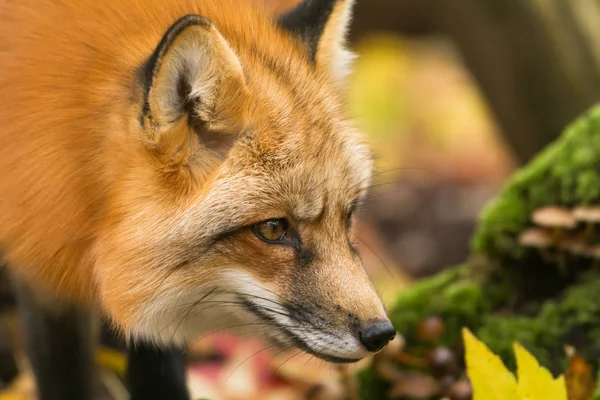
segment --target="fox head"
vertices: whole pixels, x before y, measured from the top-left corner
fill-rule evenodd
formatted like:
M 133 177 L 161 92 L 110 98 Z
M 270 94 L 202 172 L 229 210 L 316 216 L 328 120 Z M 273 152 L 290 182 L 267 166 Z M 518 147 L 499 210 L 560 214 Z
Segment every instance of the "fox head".
M 328 361 L 353 362 L 382 348 L 395 334 L 381 300 L 368 279 L 352 240 L 352 215 L 370 185 L 372 165 L 369 150 L 343 112 L 343 83 L 352 56 L 344 47 L 352 0 L 306 0 L 287 13 L 275 17 L 263 11 L 244 9 L 236 19 L 222 10 L 222 2 L 208 2 L 198 12 L 175 21 L 137 72 L 131 103 L 121 109 L 114 129 L 126 132 L 113 136 L 116 146 L 122 148 L 122 157 L 114 161 L 114 181 L 100 239 L 96 248 L 98 288 L 105 310 L 130 335 L 158 341 L 183 343 L 216 329 L 234 329 L 265 334 L 279 344 L 295 346 Z M 229 6 L 229 14 L 239 6 Z

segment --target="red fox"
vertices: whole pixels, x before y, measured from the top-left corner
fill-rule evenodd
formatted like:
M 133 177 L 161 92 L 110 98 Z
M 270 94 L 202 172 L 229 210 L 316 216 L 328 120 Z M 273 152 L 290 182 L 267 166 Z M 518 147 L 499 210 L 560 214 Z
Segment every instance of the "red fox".
M 306 0 L 281 15 L 256 2 L 236 0 L 39 0 L 32 2 L 0 0 L 0 242 L 3 254 L 20 284 L 20 294 L 30 354 L 41 399 L 90 399 L 89 384 L 81 383 L 91 371 L 86 350 L 89 325 L 80 307 L 100 311 L 132 344 L 130 367 L 133 399 L 186 399 L 176 358 L 165 349 L 182 346 L 209 331 L 225 328 L 261 332 L 279 345 L 296 347 L 325 360 L 351 363 L 381 349 L 396 335 L 381 300 L 369 280 L 352 243 L 351 216 L 368 190 L 372 168 L 370 152 L 344 111 L 344 80 L 353 57 L 344 47 L 352 6 L 352 0 Z M 143 395 L 134 388 L 140 376 L 149 382 Z

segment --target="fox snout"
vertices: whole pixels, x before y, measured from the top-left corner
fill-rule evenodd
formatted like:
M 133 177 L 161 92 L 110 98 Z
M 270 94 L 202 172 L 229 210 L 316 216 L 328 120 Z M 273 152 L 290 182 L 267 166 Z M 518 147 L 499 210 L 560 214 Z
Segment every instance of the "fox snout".
M 267 332 L 271 339 L 285 346 L 295 346 L 308 353 L 328 361 L 342 363 L 355 362 L 372 353 L 380 351 L 395 337 L 396 331 L 388 317 L 381 299 L 369 280 L 357 256 L 348 256 L 344 267 L 329 262 L 325 262 L 325 258 L 316 252 L 310 265 L 306 268 L 294 268 L 290 274 L 282 274 L 281 279 L 287 281 L 286 285 L 266 279 L 261 279 L 249 272 L 231 271 L 225 279 L 236 284 L 231 289 L 237 293 L 244 303 L 246 312 L 264 324 L 270 326 Z
M 396 331 L 388 317 L 383 302 L 369 279 L 357 254 L 349 250 L 341 243 L 337 250 L 321 251 L 323 255 L 319 257 L 311 269 L 303 271 L 294 281 L 294 297 L 301 301 L 312 316 L 312 326 L 332 336 L 345 337 L 339 345 L 331 343 L 331 348 L 338 349 L 337 358 L 358 359 L 382 349 L 395 337 Z M 336 255 L 327 258 L 328 253 Z
M 384 348 L 396 335 L 396 330 L 388 319 L 384 320 L 379 320 L 371 321 L 363 325 L 359 330 L 359 339 L 366 349 L 371 352 L 377 352 Z
M 307 352 L 326 360 L 334 362 L 355 362 L 371 353 L 375 353 L 383 349 L 396 335 L 396 331 L 391 322 L 385 315 L 378 318 L 362 320 L 353 313 L 344 310 L 336 305 L 330 311 L 318 306 L 313 309 L 306 308 L 303 312 L 292 313 L 297 328 L 289 332 L 296 340 L 298 346 Z
M 327 361 L 344 363 L 357 361 L 371 353 L 379 352 L 395 337 L 396 331 L 387 316 L 379 311 L 380 307 L 376 307 L 374 313 L 380 316 L 373 318 L 361 318 L 357 314 L 338 303 L 331 303 L 324 299 L 311 301 L 312 305 L 308 304 L 305 296 L 304 300 L 284 303 L 283 311 L 273 311 L 273 299 L 268 307 L 263 308 L 259 305 L 254 306 L 252 312 L 261 317 L 274 328 L 279 330 L 281 335 L 275 339 L 284 344 L 292 344 L 309 353 Z M 286 315 L 285 319 L 279 317 Z

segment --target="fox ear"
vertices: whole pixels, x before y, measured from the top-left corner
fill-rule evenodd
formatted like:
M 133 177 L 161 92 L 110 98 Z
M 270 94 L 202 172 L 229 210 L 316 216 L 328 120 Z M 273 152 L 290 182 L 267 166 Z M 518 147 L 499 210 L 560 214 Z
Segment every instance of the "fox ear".
M 206 148 L 219 151 L 227 149 L 243 126 L 245 121 L 245 102 L 247 90 L 243 71 L 239 60 L 229 45 L 210 21 L 198 15 L 189 15 L 180 19 L 170 27 L 149 59 L 141 70 L 141 80 L 144 93 L 143 107 L 140 120 L 150 141 L 163 147 L 166 142 L 179 148 L 186 141 L 182 136 L 189 135 L 190 130 L 194 130 L 200 140 L 200 144 Z
M 302 41 L 308 53 L 309 58 L 318 68 L 326 70 L 335 80 L 341 83 L 351 70 L 351 64 L 355 56 L 346 47 L 347 35 L 351 18 L 354 0 L 304 0 L 290 11 L 282 15 L 279 19 L 279 25 L 294 35 Z

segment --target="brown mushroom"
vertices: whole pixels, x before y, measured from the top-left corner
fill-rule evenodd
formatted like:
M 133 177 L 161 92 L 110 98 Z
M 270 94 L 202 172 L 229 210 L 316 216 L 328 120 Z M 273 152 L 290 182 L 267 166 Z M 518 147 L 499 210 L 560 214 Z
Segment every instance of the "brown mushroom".
M 600 206 L 592 205 L 584 205 L 586 206 L 581 206 L 574 208 L 572 212 L 573 216 L 577 221 L 593 223 L 600 223 Z
M 429 367 L 434 375 L 434 376 L 438 377 L 442 377 L 448 375 L 456 374 L 460 371 L 456 362 L 456 358 L 454 354 L 449 348 L 441 346 L 434 349 L 430 351 L 427 357 Z
M 586 248 L 585 251 L 585 255 L 595 260 L 600 260 L 600 245 L 594 245 L 596 246 L 591 246 Z
M 389 392 L 389 398 L 397 398 L 406 397 L 418 399 L 427 399 L 438 395 L 440 390 L 440 385 L 433 377 L 417 372 L 404 373 L 398 380 L 397 378 Z
M 600 206 L 587 205 L 576 207 L 573 211 L 573 215 L 576 220 L 580 221 L 585 223 L 585 231 L 584 236 L 587 241 L 590 241 L 594 236 L 594 224 L 600 224 Z
M 462 379 L 453 384 L 449 390 L 448 394 L 451 400 L 468 400 L 472 398 L 473 390 L 471 385 L 469 381 L 465 379 Z
M 565 344 L 564 346 L 564 350 L 565 354 L 569 360 L 570 359 L 572 358 L 576 355 L 577 351 L 575 347 L 569 344 Z
M 425 342 L 434 342 L 440 339 L 444 334 L 446 329 L 444 321 L 440 317 L 436 316 L 430 316 L 421 321 L 417 327 L 416 335 L 419 340 Z
M 558 245 L 559 248 L 575 255 L 582 256 L 586 256 L 588 252 L 589 248 L 586 244 L 585 240 L 578 238 L 570 238 L 561 241 Z
M 532 221 L 537 225 L 544 227 L 571 229 L 577 226 L 578 223 L 570 209 L 557 206 L 547 206 L 534 211 L 532 215 Z
M 541 249 L 552 247 L 554 243 L 550 234 L 546 230 L 539 228 L 529 228 L 522 232 L 519 237 L 518 241 L 521 246 L 527 247 L 531 247 Z
M 447 375 L 443 377 L 438 379 L 440 385 L 443 392 L 447 392 L 452 385 L 457 381 L 456 377 L 452 375 Z

